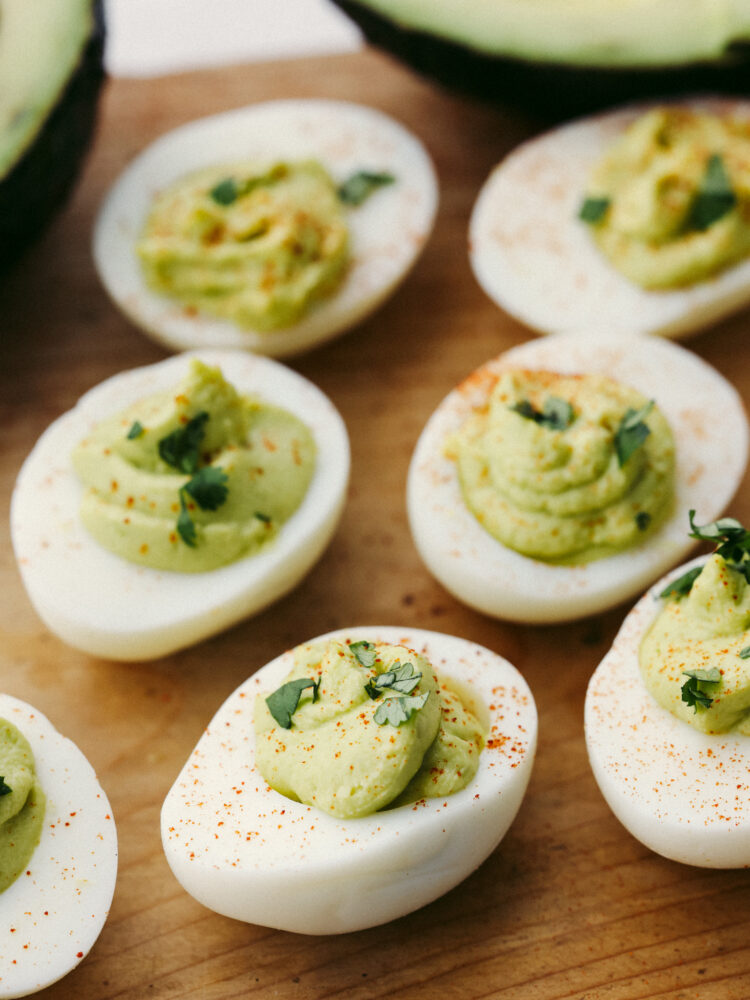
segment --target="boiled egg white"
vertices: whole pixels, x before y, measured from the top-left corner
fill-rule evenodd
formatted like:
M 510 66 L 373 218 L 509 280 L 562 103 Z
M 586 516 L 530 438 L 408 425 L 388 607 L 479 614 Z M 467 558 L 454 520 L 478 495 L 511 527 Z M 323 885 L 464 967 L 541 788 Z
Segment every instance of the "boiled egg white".
M 494 302 L 540 334 L 603 330 L 621 335 L 652 334 L 675 338 L 695 333 L 750 302 L 750 258 L 705 281 L 674 290 L 646 290 L 629 281 L 610 264 L 592 240 L 588 226 L 577 217 L 585 196 L 592 167 L 629 125 L 653 105 L 636 105 L 582 119 L 556 129 L 517 147 L 494 169 L 480 192 L 471 216 L 469 238 L 470 258 L 478 282 Z M 681 107 L 742 119 L 750 119 L 750 102 L 727 99 L 681 101 Z
M 641 681 L 638 656 L 641 640 L 661 609 L 659 595 L 670 581 L 706 559 L 700 558 L 678 568 L 654 585 L 628 614 L 612 646 L 589 681 L 585 706 L 585 731 L 589 759 L 600 790 L 615 815 L 634 837 L 652 850 L 672 860 L 701 867 L 726 868 L 750 866 L 750 738 L 732 733 L 712 734 L 699 731 L 658 704 Z
M 22 997 L 48 987 L 74 969 L 93 947 L 107 918 L 115 886 L 117 870 L 117 844 L 116 829 L 109 802 L 89 762 L 74 743 L 60 734 L 46 717 L 31 706 L 7 694 L 0 694 L 0 716 L 18 728 L 30 744 L 35 760 L 36 773 L 47 799 L 41 838 L 30 859 L 27 868 L 0 896 L 0 999 Z
M 163 846 L 170 866 L 181 885 L 203 905 L 237 919 L 305 934 L 337 934 L 376 925 L 408 913 L 437 898 L 470 874 L 499 843 L 519 808 L 533 765 L 538 724 L 532 694 L 518 671 L 502 657 L 464 639 L 416 629 L 379 626 L 341 630 L 311 641 L 336 637 L 402 644 L 426 656 L 439 675 L 459 689 L 489 731 L 476 776 L 465 788 L 443 799 L 428 799 L 354 819 L 340 819 L 287 798 L 269 788 L 254 764 L 254 702 L 257 693 L 270 694 L 284 682 L 293 662 L 290 650 L 264 666 L 228 698 L 209 724 L 165 800 L 161 818 Z
M 296 99 L 260 103 L 191 122 L 163 135 L 134 160 L 119 177 L 103 203 L 94 229 L 93 250 L 95 263 L 107 291 L 125 314 L 149 336 L 175 350 L 209 347 L 244 349 L 278 358 L 300 352 L 328 340 L 364 319 L 392 293 L 417 259 L 431 232 L 438 201 L 436 176 L 429 157 L 419 140 L 395 120 L 372 108 L 346 102 Z M 182 307 L 179 302 L 156 294 L 145 283 L 135 248 L 155 196 L 167 186 L 196 170 L 241 161 L 298 160 L 316 158 L 339 184 L 360 170 L 393 175 L 395 181 L 377 190 L 362 205 L 347 210 L 350 239 L 350 263 L 343 282 L 332 295 L 319 301 L 294 326 L 265 332 L 253 330 Z
M 343 421 L 328 398 L 308 380 L 274 361 L 242 352 L 202 351 L 179 355 L 154 365 L 118 374 L 86 393 L 73 408 L 53 423 L 38 441 L 19 473 L 11 504 L 11 537 L 22 578 L 36 611 L 51 630 L 69 644 L 91 654 L 112 659 L 139 660 L 157 657 L 199 641 L 262 609 L 292 589 L 320 557 L 335 529 L 344 503 L 349 471 L 349 441 Z M 240 394 L 256 395 L 264 402 L 283 407 L 303 421 L 312 430 L 317 450 L 315 470 L 303 502 L 273 540 L 255 554 L 209 572 L 189 573 L 168 572 L 132 564 L 98 545 L 83 527 L 78 514 L 83 490 L 71 463 L 71 452 L 96 424 L 149 395 L 174 388 L 188 369 L 193 356 L 217 367 Z
M 667 341 L 641 337 L 629 342 L 616 336 L 590 337 L 563 336 L 526 342 L 482 366 L 445 398 L 424 427 L 410 465 L 407 494 L 409 520 L 415 544 L 428 569 L 457 598 L 486 614 L 523 622 L 540 623 L 564 621 L 602 611 L 639 592 L 686 553 L 692 544 L 686 533 L 689 509 L 697 509 L 700 524 L 718 517 L 738 488 L 747 462 L 748 422 L 738 392 L 714 369 L 691 352 Z M 671 516 L 640 545 L 580 566 L 555 565 L 529 558 L 502 545 L 482 527 L 463 501 L 455 464 L 444 455 L 446 439 L 485 403 L 499 373 L 514 369 L 533 369 L 572 374 L 600 373 L 631 386 L 658 405 L 671 425 L 676 447 L 675 502 Z

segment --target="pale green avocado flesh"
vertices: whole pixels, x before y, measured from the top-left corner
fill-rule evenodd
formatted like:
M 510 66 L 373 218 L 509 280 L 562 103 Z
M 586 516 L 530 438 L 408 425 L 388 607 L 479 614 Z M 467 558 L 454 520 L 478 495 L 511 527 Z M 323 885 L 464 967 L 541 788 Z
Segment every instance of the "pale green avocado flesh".
M 45 810 L 45 796 L 36 775 L 34 757 L 29 743 L 16 726 L 4 719 L 0 719 L 0 893 L 4 892 L 27 867 L 40 838 Z

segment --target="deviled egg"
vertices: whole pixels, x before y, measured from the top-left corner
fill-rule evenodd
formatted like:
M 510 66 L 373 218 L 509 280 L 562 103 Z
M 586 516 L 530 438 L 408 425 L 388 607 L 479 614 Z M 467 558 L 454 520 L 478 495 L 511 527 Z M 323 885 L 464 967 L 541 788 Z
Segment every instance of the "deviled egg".
M 167 796 L 162 811 L 162 838 L 167 859 L 177 879 L 199 902 L 229 917 L 301 933 L 336 934 L 376 925 L 408 913 L 440 896 L 470 874 L 499 843 L 519 808 L 530 775 L 536 744 L 537 715 L 531 692 L 516 669 L 499 656 L 464 639 L 421 630 L 378 626 L 335 631 L 282 655 L 261 668 L 231 695 L 213 718 Z M 436 694 L 433 679 L 421 695 L 395 696 L 395 692 L 413 692 L 430 667 L 439 677 L 440 692 L 454 692 L 471 711 L 485 734 L 476 772 L 465 788 L 427 798 L 420 789 L 370 815 L 361 815 L 360 789 L 368 783 L 381 796 L 381 771 L 402 768 L 396 752 L 378 754 L 374 747 L 411 743 L 414 729 L 434 723 Z M 299 737 L 309 776 L 281 793 L 270 787 L 259 768 L 259 745 L 268 741 L 271 758 L 283 753 L 266 717 L 276 694 L 275 718 L 281 719 L 291 670 L 312 675 L 298 679 L 290 716 L 280 721 L 291 742 L 300 743 L 294 721 L 298 698 L 302 695 L 301 715 L 347 730 L 345 737 L 334 736 L 331 752 L 311 745 L 321 736 Z M 389 644 L 388 655 L 401 657 L 386 675 L 373 669 L 367 692 L 348 674 L 339 708 L 311 688 L 328 684 L 330 676 L 318 663 L 317 646 L 327 641 L 338 645 L 333 658 L 356 654 L 361 663 L 373 666 L 379 644 Z M 405 701 L 420 701 L 416 720 L 379 724 L 377 713 Z M 296 800 L 305 786 L 322 808 Z M 363 729 L 362 742 L 351 736 L 352 712 Z M 351 768 L 337 759 L 350 753 L 354 779 L 338 778 Z M 312 767 L 332 770 L 332 779 L 319 779 Z M 474 726 L 462 729 L 468 740 L 474 739 Z M 409 775 L 402 773 L 398 789 L 403 789 Z M 387 693 L 373 686 L 397 685 Z M 272 774 L 274 785 L 284 781 Z
M 642 337 L 630 342 L 612 335 L 595 337 L 567 336 L 526 342 L 482 366 L 445 398 L 428 422 L 418 442 L 410 466 L 407 493 L 408 516 L 415 544 L 429 570 L 457 598 L 489 615 L 525 622 L 561 622 L 604 610 L 638 592 L 687 552 L 692 544 L 684 530 L 689 509 L 696 508 L 704 521 L 718 516 L 736 491 L 746 467 L 749 428 L 742 403 L 733 387 L 702 359 L 670 342 Z M 654 440 L 651 400 L 671 430 L 674 468 L 663 473 L 673 495 L 658 511 L 658 520 L 643 507 L 641 466 L 634 464 L 635 477 L 630 483 L 626 465 L 618 469 L 612 429 L 583 421 L 579 435 L 577 411 L 564 400 L 556 401 L 571 423 L 570 431 L 534 410 L 527 401 L 492 401 L 502 378 L 524 373 L 542 382 L 558 375 L 603 375 L 638 392 L 644 406 L 640 417 L 637 407 L 625 412 L 623 422 L 643 423 L 633 440 Z M 478 466 L 479 484 L 494 504 L 493 476 L 511 476 L 497 493 L 501 500 L 526 484 L 532 492 L 551 478 L 551 498 L 531 499 L 533 504 L 560 508 L 560 519 L 541 518 L 535 555 L 526 555 L 500 542 L 469 509 L 456 462 L 450 455 L 455 435 L 493 406 L 510 412 L 518 426 L 491 433 L 505 434 L 509 454 L 490 468 Z M 600 520 L 597 504 L 612 482 L 622 480 L 628 505 L 623 509 L 635 527 L 636 543 L 614 540 L 612 552 L 595 551 L 589 562 L 557 556 L 556 542 L 570 524 L 566 505 L 591 487 L 596 498 L 582 527 L 596 539 Z M 526 530 L 511 512 L 511 540 Z M 540 398 L 540 405 L 556 400 L 554 387 Z M 532 451 L 519 450 L 525 440 Z M 544 556 L 545 545 L 554 558 Z
M 564 333 L 604 329 L 621 335 L 654 334 L 675 338 L 694 333 L 750 302 L 750 261 L 746 253 L 750 232 L 745 231 L 742 212 L 730 210 L 746 198 L 747 180 L 743 175 L 750 124 L 750 103 L 735 99 L 705 99 L 655 106 L 631 106 L 570 123 L 519 146 L 497 166 L 483 186 L 472 213 L 469 238 L 471 263 L 480 285 L 497 304 L 539 333 Z M 727 176 L 723 137 L 701 136 L 697 153 L 667 149 L 659 134 L 659 114 L 685 116 L 708 114 L 728 123 L 743 145 L 737 156 L 738 177 Z M 646 158 L 643 148 L 647 138 L 663 159 L 657 163 L 647 161 L 643 172 L 628 187 L 622 204 L 612 209 L 595 167 L 633 126 L 638 130 L 635 153 L 619 152 L 610 171 L 616 181 Z M 620 236 L 603 241 L 619 249 L 629 272 L 645 285 L 674 284 L 679 287 L 643 287 L 617 269 L 598 246 L 600 221 L 615 210 L 622 233 L 644 234 L 638 261 L 629 261 Z M 656 243 L 674 231 L 682 243 L 666 254 L 657 253 Z M 707 261 L 714 256 L 730 264 L 705 278 Z M 694 211 L 699 200 L 709 213 Z
M 49 986 L 73 970 L 92 948 L 107 918 L 115 886 L 117 867 L 117 842 L 115 824 L 107 797 L 83 753 L 68 739 L 62 736 L 38 710 L 8 694 L 0 694 L 0 868 L 3 881 L 14 861 L 5 838 L 24 836 L 22 819 L 38 814 L 38 832 L 30 827 L 29 855 L 20 874 L 0 893 L 0 999 L 23 997 Z
M 739 546 L 721 546 L 713 556 L 692 561 L 660 580 L 636 605 L 625 620 L 611 648 L 591 678 L 586 696 L 585 727 L 590 764 L 603 795 L 620 822 L 647 847 L 670 859 L 702 867 L 725 868 L 750 866 L 750 741 L 747 718 L 750 701 L 750 674 L 746 665 L 749 649 L 750 596 L 746 577 L 748 536 L 736 520 L 723 518 L 701 536 L 727 540 L 722 525 L 741 536 Z
M 54 633 L 85 652 L 113 659 L 136 660 L 160 656 L 203 639 L 270 604 L 296 585 L 322 554 L 335 529 L 344 503 L 349 467 L 349 445 L 344 423 L 326 396 L 306 379 L 272 360 L 240 352 L 208 351 L 178 355 L 161 363 L 115 375 L 84 395 L 75 407 L 52 424 L 37 443 L 20 472 L 11 504 L 11 537 L 24 584 L 39 615 Z
M 279 358 L 306 350 L 357 324 L 382 303 L 412 267 L 431 232 L 437 205 L 437 183 L 431 162 L 421 143 L 400 124 L 377 110 L 347 102 L 294 99 L 257 104 L 191 122 L 163 136 L 144 151 L 122 174 L 103 203 L 94 231 L 94 258 L 103 283 L 118 306 L 151 337 L 176 350 L 209 347 L 245 349 Z

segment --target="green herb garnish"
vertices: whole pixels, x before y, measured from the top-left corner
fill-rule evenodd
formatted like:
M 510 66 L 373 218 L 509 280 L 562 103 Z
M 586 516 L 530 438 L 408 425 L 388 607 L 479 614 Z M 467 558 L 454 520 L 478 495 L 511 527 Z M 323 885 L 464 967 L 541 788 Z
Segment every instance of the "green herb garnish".
M 273 184 L 289 174 L 286 164 L 280 163 L 275 165 L 264 174 L 249 177 L 241 182 L 230 176 L 217 183 L 209 192 L 210 197 L 217 203 L 224 206 L 232 204 L 239 198 L 244 197 L 258 187 Z
M 696 566 L 689 570 L 671 583 L 659 594 L 659 598 L 679 597 L 687 595 L 690 591 L 696 578 L 700 575 L 703 566 Z
M 738 654 L 741 659 L 746 659 L 750 658 L 750 646 L 746 646 Z
M 379 697 L 384 691 L 393 691 L 406 695 L 410 694 L 418 684 L 422 677 L 421 673 L 416 672 L 411 662 L 402 663 L 397 660 L 389 670 L 382 673 L 371 679 L 365 686 L 365 690 L 372 699 Z
M 510 407 L 512 411 L 543 426 L 553 430 L 564 430 L 574 421 L 574 411 L 571 403 L 556 397 L 549 397 L 545 402 L 542 411 L 537 410 L 528 400 L 523 400 Z
M 240 191 L 237 183 L 233 177 L 227 177 L 215 185 L 210 192 L 210 197 L 219 204 L 225 206 L 233 203 L 238 198 Z
M 4 796 L 11 793 L 12 791 L 11 787 L 6 784 L 4 777 L 0 776 L 0 797 Z
M 607 197 L 586 197 L 580 207 L 578 215 L 579 219 L 590 224 L 596 224 L 603 220 L 611 204 L 611 199 Z
M 643 511 L 638 511 L 635 516 L 635 521 L 637 526 L 640 531 L 645 531 L 650 525 L 652 518 L 650 513 Z
M 363 640 L 349 644 L 349 649 L 353 654 L 362 667 L 370 668 L 374 665 L 377 655 L 375 645 L 369 641 Z
M 266 698 L 266 703 L 273 718 L 282 728 L 290 729 L 292 725 L 292 716 L 297 709 L 302 692 L 309 688 L 313 689 L 312 702 L 317 701 L 320 683 L 320 678 L 316 681 L 312 678 L 299 678 L 287 682 Z
M 650 433 L 650 427 L 643 421 L 655 404 L 652 399 L 639 410 L 627 409 L 614 436 L 614 443 L 619 466 L 623 467 L 630 457 L 644 442 Z
M 694 521 L 695 511 L 691 509 L 689 516 L 691 530 L 689 536 L 700 540 L 720 542 L 713 552 L 722 557 L 730 568 L 742 574 L 750 584 L 750 532 L 746 530 L 740 522 L 734 518 L 726 517 L 702 526 L 697 526 Z
M 714 700 L 704 689 L 706 685 L 711 688 L 720 683 L 722 678 L 720 671 L 716 667 L 708 670 L 694 669 L 686 670 L 681 673 L 689 678 L 681 687 L 681 698 L 689 707 L 693 707 L 696 712 L 708 709 Z
M 181 489 L 190 495 L 202 510 L 216 511 L 226 500 L 228 493 L 227 483 L 228 477 L 220 467 L 206 466 L 198 471 Z
M 348 205 L 359 206 L 378 188 L 395 183 L 396 178 L 392 174 L 383 172 L 379 173 L 362 170 L 349 177 L 344 183 L 339 186 L 337 193 L 340 201 Z
M 255 518 L 266 524 L 270 524 L 272 520 L 271 516 L 261 512 L 255 511 L 253 515 Z
M 158 452 L 164 462 L 181 472 L 187 474 L 193 474 L 197 470 L 200 457 L 199 447 L 205 435 L 205 426 L 209 418 L 209 412 L 201 411 L 184 425 L 163 438 L 158 442 Z
M 417 696 L 396 696 L 386 697 L 378 707 L 373 717 L 375 722 L 379 725 L 389 724 L 398 727 L 401 723 L 409 721 L 414 711 L 420 710 L 425 704 L 429 696 L 429 691 Z
M 686 222 L 686 230 L 691 231 L 703 231 L 720 219 L 735 206 L 737 199 L 731 185 L 731 181 L 722 157 L 718 154 L 713 154 L 709 158 L 696 195 Z
M 126 436 L 127 440 L 133 440 L 138 438 L 144 434 L 144 428 L 140 422 L 136 419 L 131 426 Z

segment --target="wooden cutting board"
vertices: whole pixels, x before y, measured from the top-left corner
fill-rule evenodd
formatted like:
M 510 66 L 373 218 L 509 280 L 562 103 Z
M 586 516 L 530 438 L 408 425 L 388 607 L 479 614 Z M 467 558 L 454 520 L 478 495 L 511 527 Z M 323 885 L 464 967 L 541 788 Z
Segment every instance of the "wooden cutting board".
M 460 605 L 429 577 L 412 546 L 404 511 L 404 484 L 411 451 L 426 417 L 456 382 L 485 360 L 531 335 L 488 301 L 473 279 L 465 252 L 468 216 L 478 188 L 494 163 L 538 128 L 536 122 L 443 93 L 377 53 L 232 68 L 149 81 L 111 81 L 106 94 L 97 141 L 74 198 L 43 240 L 0 286 L 2 411 L 0 593 L 0 688 L 37 706 L 90 757 L 111 799 L 119 831 L 120 869 L 111 915 L 95 948 L 78 969 L 44 995 L 53 998 L 262 998 L 381 997 L 644 1000 L 747 1000 L 750 994 L 750 873 L 692 869 L 659 858 L 629 836 L 608 810 L 589 771 L 581 728 L 587 678 L 609 646 L 626 609 L 565 626 L 523 627 L 492 621 Z M 97 282 L 88 252 L 92 220 L 103 193 L 129 159 L 159 134 L 194 117 L 262 100 L 292 95 L 354 99 L 393 114 L 423 138 L 435 160 L 443 192 L 436 230 L 421 262 L 395 298 L 361 328 L 292 364 L 329 394 L 347 422 L 353 449 L 352 485 L 341 527 L 323 560 L 291 595 L 257 617 L 210 641 L 162 661 L 130 666 L 93 659 L 68 648 L 46 631 L 31 608 L 16 571 L 8 540 L 7 509 L 16 472 L 40 432 L 87 389 L 116 371 L 159 360 L 165 355 L 116 312 Z M 334 627 L 373 622 L 430 628 L 470 638 L 504 655 L 521 669 L 534 691 L 540 715 L 540 743 L 534 775 L 517 820 L 495 854 L 466 882 L 423 910 L 385 926 L 340 937 L 310 938 L 234 922 L 204 909 L 184 893 L 167 868 L 159 838 L 159 809 L 166 792 L 215 709 L 251 672 L 284 649 Z M 750 402 L 750 348 L 746 313 L 690 341 L 690 347 L 730 378 Z M 747 481 L 732 512 L 750 522 Z

